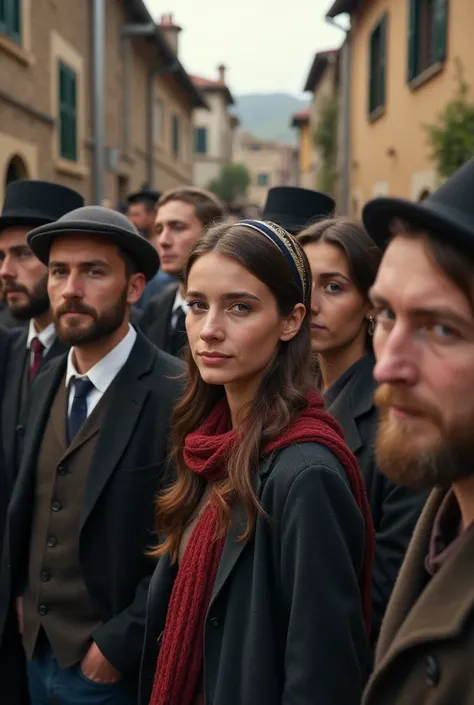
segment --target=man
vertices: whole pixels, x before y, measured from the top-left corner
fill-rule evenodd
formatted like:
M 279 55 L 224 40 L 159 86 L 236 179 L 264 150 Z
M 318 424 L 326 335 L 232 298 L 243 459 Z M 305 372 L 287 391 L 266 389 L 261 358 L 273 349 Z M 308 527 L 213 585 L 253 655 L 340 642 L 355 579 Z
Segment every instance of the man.
M 474 695 L 474 254 L 474 158 L 421 204 L 388 198 L 379 198 L 367 204 L 362 215 L 367 230 L 381 246 L 388 244 L 371 296 L 378 318 L 373 344 L 377 360 L 374 375 L 379 385 L 375 399 L 382 412 L 376 447 L 378 463 L 389 479 L 418 488 L 434 488 L 416 528 L 382 625 L 374 672 L 365 694 L 364 705 L 473 705 Z
M 70 189 L 53 183 L 31 180 L 20 180 L 7 185 L 2 214 L 0 218 L 0 277 L 3 292 L 10 315 L 24 328 L 17 336 L 11 347 L 6 368 L 6 380 L 1 406 L 1 432 L 10 492 L 18 469 L 28 392 L 31 382 L 44 364 L 66 350 L 65 346 L 56 336 L 47 290 L 47 267 L 31 252 L 26 239 L 27 232 L 37 226 L 54 222 L 67 212 L 83 206 L 84 200 L 80 194 Z
M 127 206 L 127 215 L 129 220 L 146 239 L 153 242 L 155 231 L 155 221 L 157 209 L 157 204 L 161 194 L 157 191 L 146 188 L 144 188 L 139 191 L 132 194 L 128 197 Z M 167 285 L 174 282 L 174 277 L 170 276 L 160 268 L 153 279 L 147 283 L 145 290 L 140 300 L 136 306 L 139 311 L 143 311 L 150 299 Z
M 323 193 L 304 188 L 279 186 L 269 189 L 263 212 L 262 219 L 276 223 L 293 235 L 297 235 L 307 226 L 316 220 L 334 215 L 335 203 L 331 197 Z
M 28 684 L 32 705 L 91 703 L 126 705 L 136 702 L 136 680 L 143 639 L 147 586 L 154 566 L 146 552 L 154 542 L 154 497 L 165 481 L 170 416 L 181 387 L 182 364 L 158 350 L 129 324 L 130 310 L 158 269 L 158 256 L 152 245 L 120 213 L 95 206 L 81 208 L 29 233 L 28 242 L 35 255 L 49 267 L 48 290 L 58 336 L 71 350 L 50 363 L 36 378 L 31 394 L 23 460 L 9 509 L 0 583 L 0 634 L 6 606 L 17 598 L 18 619 L 28 663 Z
M 159 200 L 156 218 L 156 242 L 161 264 L 162 271 L 176 278 L 179 282 L 169 286 L 151 300 L 144 312 L 140 325 L 151 341 L 158 347 L 175 356 L 179 356 L 187 342 L 185 323 L 187 308 L 184 298 L 183 276 L 190 251 L 206 229 L 225 216 L 224 206 L 214 194 L 205 190 L 193 187 L 182 187 L 165 192 Z

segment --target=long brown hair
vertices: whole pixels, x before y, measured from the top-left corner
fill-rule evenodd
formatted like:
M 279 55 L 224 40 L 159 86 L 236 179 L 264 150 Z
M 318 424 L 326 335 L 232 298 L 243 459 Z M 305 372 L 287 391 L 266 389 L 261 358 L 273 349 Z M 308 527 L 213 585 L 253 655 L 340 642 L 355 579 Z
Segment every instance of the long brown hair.
M 299 332 L 289 342 L 281 342 L 247 411 L 242 439 L 233 452 L 227 466 L 227 480 L 213 489 L 219 508 L 219 534 L 224 535 L 230 524 L 232 506 L 236 499 L 242 501 L 247 513 L 247 525 L 239 540 L 244 540 L 251 535 L 260 506 L 251 481 L 258 469 L 260 453 L 266 442 L 279 436 L 292 420 L 307 404 L 307 394 L 311 387 L 310 350 L 311 344 L 309 315 L 306 315 Z M 186 467 L 183 452 L 186 436 L 201 426 L 216 405 L 226 394 L 222 385 L 210 385 L 203 381 L 189 350 L 188 352 L 188 382 L 184 397 L 175 410 L 172 420 L 172 458 L 176 473 L 176 481 L 157 499 L 157 517 L 158 533 L 166 539 L 153 551 L 156 557 L 170 551 L 172 560 L 176 562 L 183 532 L 195 513 L 203 494 L 205 482 Z M 195 261 L 209 253 L 216 253 L 235 260 L 266 285 L 275 297 L 280 315 L 284 317 L 291 315 L 296 304 L 305 303 L 307 313 L 310 309 L 311 273 L 308 261 L 301 247 L 295 243 L 302 255 L 308 284 L 305 297 L 294 278 L 293 270 L 277 247 L 261 233 L 242 224 L 223 223 L 213 227 L 198 241 L 190 255 L 185 274 L 185 286 Z

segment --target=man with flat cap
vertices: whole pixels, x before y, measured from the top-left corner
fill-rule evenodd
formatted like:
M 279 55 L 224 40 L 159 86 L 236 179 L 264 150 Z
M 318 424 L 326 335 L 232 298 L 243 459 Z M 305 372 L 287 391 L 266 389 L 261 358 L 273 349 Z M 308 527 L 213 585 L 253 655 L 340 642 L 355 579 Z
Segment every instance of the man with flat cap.
M 379 385 L 374 398 L 381 411 L 376 443 L 377 464 L 390 480 L 417 488 L 432 489 L 409 546 L 382 625 L 376 656 L 376 666 L 363 699 L 364 705 L 472 705 L 474 701 L 474 264 L 474 159 L 469 161 L 434 193 L 420 204 L 393 198 L 379 198 L 367 203 L 363 211 L 363 221 L 368 232 L 385 251 L 371 295 L 377 321 L 373 339 L 376 362 L 374 376 Z
M 28 234 L 29 247 L 49 269 L 48 290 L 58 336 L 71 350 L 53 361 L 37 375 L 31 393 L 22 464 L 9 509 L 0 578 L 0 632 L 5 606 L 16 599 L 19 625 L 27 658 L 28 684 L 32 705 L 49 703 L 119 705 L 136 703 L 136 681 L 144 633 L 144 619 L 148 582 L 154 566 L 146 551 L 154 542 L 154 497 L 167 478 L 167 444 L 171 412 L 181 390 L 182 363 L 160 351 L 129 323 L 130 310 L 158 269 L 158 254 L 121 213 L 91 205 L 71 212 L 52 224 L 37 228 Z
M 280 186 L 269 189 L 263 212 L 262 219 L 276 223 L 295 236 L 313 222 L 319 219 L 329 217 L 334 213 L 335 203 L 331 197 L 323 193 L 299 187 L 292 187 Z

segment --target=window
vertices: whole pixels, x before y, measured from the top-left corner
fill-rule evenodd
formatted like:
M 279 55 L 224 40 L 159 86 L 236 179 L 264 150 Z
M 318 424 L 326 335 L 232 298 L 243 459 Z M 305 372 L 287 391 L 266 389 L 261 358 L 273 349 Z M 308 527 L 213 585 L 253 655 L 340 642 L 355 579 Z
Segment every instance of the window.
M 199 154 L 207 154 L 207 128 L 203 127 L 197 127 L 195 130 L 195 152 Z
M 21 37 L 21 6 L 22 0 L 0 0 L 0 32 L 16 42 L 20 43 Z
M 385 106 L 386 100 L 386 73 L 387 51 L 387 14 L 385 14 L 372 32 L 370 37 L 369 56 L 369 102 L 368 109 L 369 115 L 373 115 L 375 111 L 379 111 Z
M 172 117 L 172 152 L 175 157 L 179 157 L 180 147 L 180 125 L 178 116 L 174 115 Z
M 77 161 L 77 79 L 76 72 L 62 61 L 58 61 L 59 73 L 59 148 L 60 158 L 71 161 Z
M 257 185 L 260 186 L 268 186 L 269 184 L 269 177 L 268 173 L 266 173 L 262 172 L 257 175 Z
M 446 54 L 447 15 L 447 0 L 409 0 L 408 56 L 407 79 L 409 83 L 434 64 L 444 61 Z
M 156 99 L 155 114 L 155 131 L 154 140 L 155 144 L 162 144 L 164 141 L 165 115 L 165 108 L 164 101 L 160 98 Z

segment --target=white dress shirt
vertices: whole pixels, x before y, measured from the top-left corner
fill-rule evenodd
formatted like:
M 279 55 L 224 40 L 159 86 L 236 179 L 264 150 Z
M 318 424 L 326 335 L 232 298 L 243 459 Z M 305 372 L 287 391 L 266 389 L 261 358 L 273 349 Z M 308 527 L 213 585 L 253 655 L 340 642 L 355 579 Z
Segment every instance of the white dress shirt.
M 172 309 L 171 323 L 171 327 L 175 330 L 177 322 L 180 307 L 185 312 L 183 313 L 187 314 L 189 309 L 187 302 L 182 297 L 180 292 L 180 288 L 178 287 Z
M 70 384 L 72 378 L 80 379 L 87 377 L 95 387 L 90 392 L 87 398 L 87 416 L 89 416 L 109 387 L 128 359 L 137 337 L 137 333 L 133 327 L 129 324 L 129 330 L 126 336 L 104 357 L 100 360 L 85 374 L 79 374 L 75 367 L 73 356 L 74 348 L 71 348 L 68 354 L 66 376 L 66 388 L 70 385 L 68 403 L 68 413 L 70 413 L 74 397 L 74 384 Z
M 33 319 L 30 319 L 29 324 L 27 340 L 27 349 L 30 350 L 30 364 L 33 364 L 33 352 L 31 348 L 32 339 L 36 338 L 40 341 L 44 348 L 43 357 L 49 352 L 56 339 L 56 333 L 54 323 L 51 323 L 45 328 L 41 332 L 37 332 L 34 323 Z

